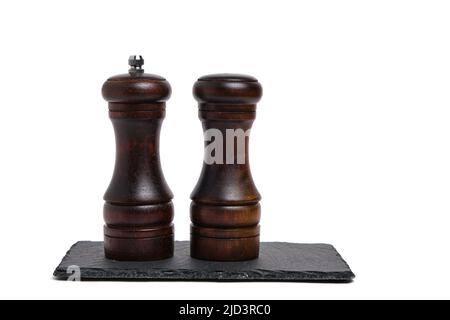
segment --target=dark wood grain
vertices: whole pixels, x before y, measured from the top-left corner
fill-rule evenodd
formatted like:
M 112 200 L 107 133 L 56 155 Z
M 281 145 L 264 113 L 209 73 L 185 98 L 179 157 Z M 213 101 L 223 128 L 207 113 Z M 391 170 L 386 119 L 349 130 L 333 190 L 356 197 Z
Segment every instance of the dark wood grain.
M 173 195 L 164 178 L 160 164 L 159 149 L 159 138 L 161 125 L 165 114 L 165 101 L 170 97 L 171 88 L 168 82 L 162 77 L 141 72 L 113 76 L 105 82 L 102 89 L 102 95 L 109 103 L 109 115 L 114 128 L 116 144 L 116 158 L 113 176 L 105 195 L 104 216 L 105 223 L 104 232 L 104 242 L 105 254 L 107 258 L 117 260 L 139 261 L 164 259 L 172 256 L 174 248 L 174 232 L 172 223 L 174 212 L 172 201 Z
M 204 163 L 200 178 L 191 196 L 192 201 L 191 208 L 191 256 L 199 259 L 221 261 L 237 261 L 254 259 L 258 257 L 259 251 L 259 238 L 260 230 L 259 223 L 261 211 L 259 203 L 260 195 L 253 181 L 250 170 L 248 149 L 249 139 L 245 137 L 245 163 L 239 164 L 237 160 L 237 152 L 234 152 L 235 161 L 231 164 L 222 164 L 218 163 L 208 164 Z M 218 74 L 202 77 L 196 82 L 193 89 L 194 96 L 199 104 L 199 117 L 202 122 L 203 130 L 216 129 L 221 132 L 225 143 L 227 129 L 241 129 L 245 131 L 251 128 L 256 115 L 256 104 L 262 96 L 262 88 L 259 82 L 253 77 L 233 74 Z M 224 154 L 226 153 L 224 142 Z

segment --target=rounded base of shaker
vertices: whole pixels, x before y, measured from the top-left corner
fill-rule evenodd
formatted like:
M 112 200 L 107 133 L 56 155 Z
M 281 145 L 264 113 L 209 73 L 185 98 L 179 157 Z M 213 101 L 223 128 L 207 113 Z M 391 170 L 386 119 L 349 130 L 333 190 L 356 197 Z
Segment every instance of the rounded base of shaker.
M 204 228 L 192 226 L 191 229 L 191 241 L 190 243 L 191 257 L 202 260 L 217 261 L 243 261 L 255 259 L 259 257 L 259 247 L 260 241 L 259 230 L 259 226 L 247 228 L 231 229 L 224 229 Z M 239 233 L 243 236 L 238 237 Z M 215 234 L 217 237 L 211 236 Z
M 149 261 L 166 259 L 172 257 L 174 252 L 174 241 L 173 226 L 162 229 L 155 229 L 151 232 L 147 231 L 138 231 L 136 232 L 120 230 L 115 230 L 105 226 L 104 245 L 105 257 L 112 260 L 125 261 Z M 155 237 L 145 237 L 145 233 L 155 233 Z M 120 233 L 122 237 L 114 237 L 115 233 Z M 122 236 L 129 233 L 127 238 Z

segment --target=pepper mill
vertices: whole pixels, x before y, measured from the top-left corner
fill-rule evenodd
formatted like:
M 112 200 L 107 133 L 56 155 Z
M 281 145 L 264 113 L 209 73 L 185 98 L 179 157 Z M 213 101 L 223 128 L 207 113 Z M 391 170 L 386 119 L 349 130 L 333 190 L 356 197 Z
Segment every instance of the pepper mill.
M 140 261 L 164 259 L 173 256 L 174 244 L 174 228 L 172 223 L 174 212 L 172 201 L 173 195 L 166 182 L 160 165 L 159 144 L 160 128 L 165 115 L 165 102 L 170 97 L 171 87 L 165 79 L 156 75 L 144 73 L 142 66 L 144 61 L 141 56 L 131 56 L 129 60 L 130 69 L 128 73 L 114 76 L 108 79 L 102 87 L 102 95 L 108 103 L 110 118 L 114 127 L 116 144 L 116 156 L 114 172 L 109 186 L 104 196 L 104 243 L 105 255 L 108 259 L 131 261 Z
M 198 182 L 191 195 L 191 256 L 198 259 L 218 261 L 238 261 L 254 259 L 259 256 L 260 212 L 260 195 L 253 181 L 250 170 L 248 149 L 249 143 L 249 132 L 256 115 L 256 104 L 262 96 L 262 88 L 258 80 L 250 76 L 231 74 L 218 74 L 200 77 L 193 87 L 194 98 L 198 101 L 199 115 L 203 127 L 205 142 L 205 154 L 203 168 Z

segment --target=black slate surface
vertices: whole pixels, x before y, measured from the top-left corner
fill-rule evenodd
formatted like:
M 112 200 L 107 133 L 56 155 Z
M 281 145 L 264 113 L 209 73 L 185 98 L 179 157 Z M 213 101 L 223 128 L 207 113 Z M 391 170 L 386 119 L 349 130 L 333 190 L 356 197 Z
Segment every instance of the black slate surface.
M 328 244 L 305 244 L 278 242 L 261 242 L 260 259 L 242 262 L 213 262 L 194 259 L 189 256 L 189 241 L 176 241 L 174 258 L 150 262 L 122 262 L 105 259 L 103 249 L 103 242 L 80 241 L 73 245 L 54 272 L 55 279 L 65 280 L 69 277 L 68 268 L 72 266 L 78 266 L 81 280 L 91 280 L 156 281 L 168 281 L 172 280 L 187 281 L 279 281 L 302 282 L 350 282 L 354 277 L 353 273 L 334 247 Z

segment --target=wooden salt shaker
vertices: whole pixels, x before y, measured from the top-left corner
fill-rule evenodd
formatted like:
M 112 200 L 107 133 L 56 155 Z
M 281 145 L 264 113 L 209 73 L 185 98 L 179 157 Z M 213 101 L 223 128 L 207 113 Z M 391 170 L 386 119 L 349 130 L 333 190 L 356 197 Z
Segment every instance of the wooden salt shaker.
M 248 134 L 256 115 L 256 104 L 262 96 L 262 87 L 254 77 L 232 74 L 217 74 L 201 77 L 195 84 L 193 90 L 194 96 L 199 104 L 199 117 L 202 123 L 205 137 L 205 160 L 200 178 L 191 196 L 191 256 L 199 259 L 219 261 L 239 261 L 257 258 L 259 254 L 260 216 L 260 195 L 255 186 L 250 172 L 248 148 L 249 140 Z M 214 143 L 216 148 L 212 152 L 211 143 Z M 247 133 L 243 139 L 242 132 Z M 239 133 L 243 140 L 239 141 Z

